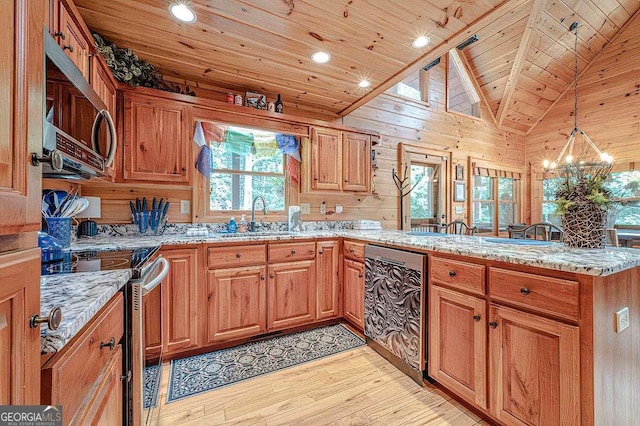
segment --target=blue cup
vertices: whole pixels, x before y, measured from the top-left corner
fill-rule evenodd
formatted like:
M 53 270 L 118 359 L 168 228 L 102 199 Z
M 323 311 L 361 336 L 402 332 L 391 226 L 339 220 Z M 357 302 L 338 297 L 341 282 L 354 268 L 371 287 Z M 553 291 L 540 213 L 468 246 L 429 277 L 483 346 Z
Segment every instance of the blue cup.
M 63 248 L 69 248 L 71 241 L 71 218 L 67 217 L 49 217 L 45 218 L 48 226 L 48 234 L 53 237 L 57 238 L 62 244 Z

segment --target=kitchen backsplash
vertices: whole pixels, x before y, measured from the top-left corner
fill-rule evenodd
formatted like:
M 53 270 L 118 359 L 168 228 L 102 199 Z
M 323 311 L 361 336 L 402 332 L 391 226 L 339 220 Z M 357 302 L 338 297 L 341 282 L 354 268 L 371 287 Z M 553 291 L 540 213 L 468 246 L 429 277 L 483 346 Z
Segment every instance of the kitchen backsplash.
M 180 223 L 168 223 L 161 234 L 165 235 L 186 234 L 188 228 L 199 227 L 206 227 L 211 233 L 220 232 L 226 232 L 227 228 L 227 223 L 200 223 L 196 224 Z M 97 227 L 97 236 L 130 236 L 139 235 L 137 226 L 133 224 L 99 224 Z M 354 225 L 354 221 L 311 221 L 302 223 L 302 231 L 338 230 L 353 229 Z M 268 232 L 281 231 L 288 231 L 288 226 L 287 222 L 264 222 L 260 230 Z M 76 240 L 77 228 L 75 225 L 72 230 L 72 239 Z

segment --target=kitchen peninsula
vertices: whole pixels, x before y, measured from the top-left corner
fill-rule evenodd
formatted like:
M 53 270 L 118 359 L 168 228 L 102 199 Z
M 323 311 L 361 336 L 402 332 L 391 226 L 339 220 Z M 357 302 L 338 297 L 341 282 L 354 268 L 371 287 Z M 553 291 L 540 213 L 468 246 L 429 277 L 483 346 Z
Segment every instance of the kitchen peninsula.
M 617 332 L 612 313 L 628 306 L 631 312 L 640 309 L 640 253 L 631 249 L 586 250 L 568 248 L 560 244 L 541 246 L 493 243 L 484 238 L 452 235 L 436 236 L 414 236 L 402 231 L 360 231 L 347 229 L 278 234 L 195 237 L 176 235 L 83 238 L 75 242 L 75 249 L 117 250 L 164 244 L 169 250 L 184 247 L 197 249 L 199 259 L 204 259 L 206 251 L 222 247 L 238 254 L 249 248 L 277 252 L 300 244 L 337 242 L 340 248 L 353 244 L 372 244 L 428 254 L 428 297 L 429 309 L 428 332 L 429 376 L 474 407 L 501 420 L 515 412 L 522 415 L 560 417 L 564 423 L 599 424 L 603 418 L 630 419 L 638 396 L 632 381 L 616 380 L 616 404 L 607 404 L 611 377 L 637 377 L 640 356 L 636 318 L 627 330 Z M 174 354 L 199 352 L 199 345 L 215 347 L 215 334 L 193 337 L 191 346 Z M 197 295 L 207 294 L 206 272 L 198 274 Z M 540 364 L 521 361 L 541 359 L 550 375 L 539 378 Z M 234 341 L 272 330 L 268 328 L 230 337 Z M 301 325 L 321 321 L 312 311 L 305 320 L 290 325 Z M 553 400 L 558 412 L 539 413 Z M 339 256 L 342 263 L 350 262 L 348 249 L 342 249 Z M 310 294 L 323 284 L 312 280 L 307 283 Z M 199 333 L 213 332 L 207 323 L 198 324 Z M 462 338 L 455 337 L 454 328 L 470 329 Z M 455 351 L 458 364 L 451 364 L 445 357 Z M 339 300 L 344 305 L 345 288 L 341 289 Z M 202 318 L 198 312 L 188 312 L 189 317 Z M 348 320 L 347 310 L 337 308 L 340 313 Z M 362 331 L 362 323 L 350 322 Z

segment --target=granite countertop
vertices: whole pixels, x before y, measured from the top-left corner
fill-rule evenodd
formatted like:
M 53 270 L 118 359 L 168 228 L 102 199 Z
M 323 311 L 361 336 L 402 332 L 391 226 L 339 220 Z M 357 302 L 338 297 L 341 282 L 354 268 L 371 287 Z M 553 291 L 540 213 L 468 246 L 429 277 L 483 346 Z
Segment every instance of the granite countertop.
M 460 255 L 483 259 L 597 276 L 608 275 L 638 266 L 640 266 L 640 250 L 623 248 L 587 249 L 570 248 L 558 243 L 542 246 L 531 246 L 490 242 L 491 238 L 442 234 L 442 236 L 416 236 L 404 231 L 382 230 L 336 230 L 334 231 L 318 231 L 291 233 L 278 233 L 257 235 L 239 234 L 235 237 L 212 235 L 208 237 L 189 237 L 185 235 L 137 236 L 101 236 L 79 239 L 72 245 L 73 249 L 92 249 L 109 250 L 132 249 L 146 246 L 163 244 L 168 245 L 211 243 L 269 241 L 280 241 L 319 238 L 351 238 L 369 243 L 390 245 L 402 248 L 423 250 Z
M 62 311 L 62 320 L 57 330 L 50 330 L 46 324 L 41 325 L 41 354 L 57 352 L 79 332 L 91 319 L 128 281 L 131 276 L 131 270 L 121 270 L 64 274 L 41 277 L 41 315 L 46 316 L 53 307 L 60 307 Z

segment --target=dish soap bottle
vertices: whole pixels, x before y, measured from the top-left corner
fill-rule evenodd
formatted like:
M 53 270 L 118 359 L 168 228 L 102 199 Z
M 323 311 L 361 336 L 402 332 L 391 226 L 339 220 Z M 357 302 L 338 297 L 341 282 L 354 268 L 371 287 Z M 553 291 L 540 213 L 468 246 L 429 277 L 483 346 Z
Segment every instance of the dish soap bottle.
M 237 224 L 236 223 L 234 217 L 231 217 L 228 224 L 228 233 L 236 233 L 238 230 Z
M 238 231 L 239 233 L 243 233 L 247 232 L 247 225 L 246 218 L 244 214 L 242 214 L 241 218 L 238 225 Z

